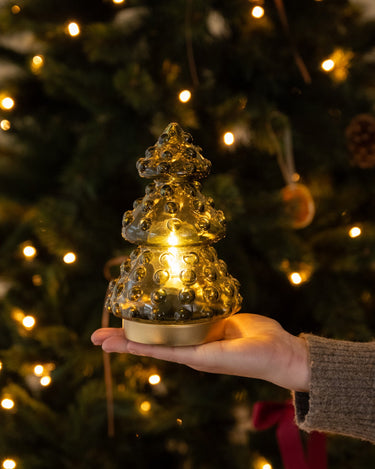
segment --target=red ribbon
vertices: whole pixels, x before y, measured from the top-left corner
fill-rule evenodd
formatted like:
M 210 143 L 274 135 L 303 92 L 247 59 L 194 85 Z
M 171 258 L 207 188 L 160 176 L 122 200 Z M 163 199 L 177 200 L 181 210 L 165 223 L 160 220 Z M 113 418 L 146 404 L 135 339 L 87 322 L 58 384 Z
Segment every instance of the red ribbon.
M 308 437 L 307 446 L 307 459 L 304 451 L 299 430 L 294 419 L 294 406 L 290 400 L 284 403 L 266 402 L 258 402 L 254 404 L 252 417 L 254 427 L 259 430 L 265 430 L 277 424 L 276 435 L 282 459 L 285 469 L 327 469 L 326 444 L 326 438 L 324 434 L 317 432 L 311 432 Z

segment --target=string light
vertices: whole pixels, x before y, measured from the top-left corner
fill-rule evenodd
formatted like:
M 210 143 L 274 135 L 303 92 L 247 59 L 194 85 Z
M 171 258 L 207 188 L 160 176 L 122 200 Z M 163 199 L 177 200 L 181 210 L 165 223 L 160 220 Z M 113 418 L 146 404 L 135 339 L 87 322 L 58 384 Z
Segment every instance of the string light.
M 182 425 L 183 422 L 181 418 L 177 418 L 176 421 L 178 425 Z
M 263 17 L 265 12 L 262 6 L 256 6 L 252 9 L 251 14 L 254 18 L 259 19 Z
M 80 33 L 80 29 L 79 25 L 75 22 L 70 22 L 67 27 L 68 33 L 70 36 L 74 37 L 79 35 Z
M 71 252 L 68 252 L 64 255 L 63 260 L 66 264 L 70 264 L 75 262 L 76 261 L 76 257 L 75 253 Z
M 0 370 L 2 370 L 2 362 L 0 360 Z
M 5 119 L 3 119 L 2 121 L 1 119 L 0 126 L 3 131 L 8 131 L 11 127 L 10 121 Z
M 263 457 L 260 457 L 256 459 L 254 466 L 255 469 L 272 469 L 272 465 Z
M 294 285 L 299 285 L 301 284 L 303 280 L 301 274 L 298 272 L 291 272 L 293 273 L 289 274 L 289 278 L 290 282 Z
M 16 462 L 12 459 L 7 459 L 3 461 L 2 466 L 5 469 L 15 469 L 16 467 Z
M 335 62 L 331 59 L 326 59 L 321 63 L 321 67 L 325 72 L 329 72 L 333 70 L 335 66 Z
M 147 400 L 143 401 L 140 405 L 140 410 L 145 413 L 148 413 L 151 409 L 151 403 L 148 401 Z
M 186 90 L 182 90 L 179 94 L 179 100 L 183 103 L 184 103 L 188 102 L 191 98 L 191 92 L 189 90 L 185 89 Z
M 349 235 L 351 238 L 355 238 L 360 236 L 362 232 L 360 227 L 356 226 L 353 226 L 349 231 Z
M 125 0 L 112 0 L 114 4 L 120 4 L 124 3 Z
M 43 376 L 40 380 L 40 384 L 45 387 L 50 385 L 52 380 L 51 381 L 51 377 L 47 375 L 48 376 Z
M 26 245 L 23 249 L 23 253 L 25 257 L 30 259 L 35 257 L 37 252 L 34 246 L 30 245 Z
M 5 96 L 7 97 L 3 97 L 0 102 L 0 107 L 4 110 L 10 110 L 14 107 L 15 103 L 14 99 L 9 96 Z
M 160 383 L 161 379 L 161 378 L 158 374 L 154 374 L 150 376 L 148 380 L 151 385 L 156 385 Z
M 234 135 L 232 132 L 226 132 L 223 136 L 224 143 L 229 146 L 233 144 L 235 140 Z
M 2 408 L 7 409 L 5 410 L 10 410 L 15 407 L 14 406 L 15 404 L 13 400 L 9 398 L 4 398 L 3 400 L 2 398 L 1 404 Z
M 44 369 L 43 365 L 39 364 L 34 367 L 34 374 L 37 376 L 41 376 L 43 374 L 44 370 Z
M 41 55 L 36 55 L 32 58 L 31 63 L 31 68 L 34 73 L 37 73 L 39 70 L 40 72 L 41 67 L 43 67 L 44 63 L 44 57 Z
M 25 328 L 29 330 L 33 328 L 34 327 L 36 322 L 34 317 L 30 315 L 23 317 L 22 323 Z
M 37 286 L 41 286 L 43 284 L 43 280 L 41 276 L 42 275 L 36 274 L 35 273 L 32 277 L 32 279 L 33 285 Z

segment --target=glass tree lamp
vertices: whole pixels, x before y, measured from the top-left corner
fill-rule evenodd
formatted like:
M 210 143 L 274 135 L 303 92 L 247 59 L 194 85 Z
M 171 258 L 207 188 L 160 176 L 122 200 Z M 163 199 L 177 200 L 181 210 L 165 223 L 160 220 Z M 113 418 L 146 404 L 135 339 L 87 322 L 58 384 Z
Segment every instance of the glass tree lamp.
M 239 282 L 228 273 L 225 262 L 219 259 L 213 245 L 225 235 L 225 220 L 223 212 L 214 208 L 214 200 L 201 194 L 201 185 L 198 180 L 208 176 L 212 164 L 201 155 L 201 149 L 193 144 L 192 137 L 176 123 L 170 123 L 154 145 L 146 150 L 145 157 L 138 160 L 137 167 L 140 176 L 154 180 L 146 186 L 145 196 L 134 201 L 134 210 L 126 211 L 123 217 L 122 236 L 128 241 L 137 245 L 120 269 L 120 277 L 110 283 L 105 307 L 123 320 L 124 333 L 129 340 L 143 343 L 177 345 L 194 345 L 217 339 L 222 335 L 225 319 L 239 310 L 242 299 L 239 293 Z

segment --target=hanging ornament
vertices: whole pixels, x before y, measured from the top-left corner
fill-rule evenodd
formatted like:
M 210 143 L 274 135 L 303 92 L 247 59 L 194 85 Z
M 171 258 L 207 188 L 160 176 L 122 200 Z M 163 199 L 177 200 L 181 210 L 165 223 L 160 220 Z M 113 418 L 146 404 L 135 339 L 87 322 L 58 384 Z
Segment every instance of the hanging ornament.
M 296 174 L 292 143 L 292 137 L 290 127 L 285 118 L 277 113 L 276 117 L 283 118 L 278 120 L 282 123 L 281 145 L 278 137 L 270 124 L 268 128 L 276 152 L 277 160 L 279 166 L 286 185 L 281 191 L 281 195 L 284 206 L 284 210 L 291 227 L 295 229 L 299 229 L 307 227 L 313 220 L 315 213 L 315 206 L 313 198 L 309 188 L 305 185 L 297 182 L 301 178 L 297 172 Z
M 347 146 L 352 156 L 352 162 L 354 165 L 364 169 L 375 167 L 375 118 L 368 114 L 360 114 L 353 118 L 346 129 Z
M 124 212 L 122 235 L 127 240 L 138 245 L 127 260 L 122 263 L 119 278 L 111 282 L 106 302 L 107 309 L 122 319 L 126 337 L 137 342 L 158 344 L 191 345 L 217 339 L 222 334 L 224 319 L 240 309 L 241 299 L 238 281 L 229 275 L 224 261 L 219 259 L 215 250 L 211 245 L 225 236 L 225 220 L 223 212 L 215 209 L 213 199 L 203 195 L 198 180 L 207 176 L 212 164 L 200 154 L 201 149 L 193 144 L 191 135 L 183 131 L 177 123 L 170 123 L 153 146 L 146 150 L 145 157 L 138 160 L 137 166 L 140 176 L 155 179 L 146 188 L 146 195 L 134 201 L 134 209 Z

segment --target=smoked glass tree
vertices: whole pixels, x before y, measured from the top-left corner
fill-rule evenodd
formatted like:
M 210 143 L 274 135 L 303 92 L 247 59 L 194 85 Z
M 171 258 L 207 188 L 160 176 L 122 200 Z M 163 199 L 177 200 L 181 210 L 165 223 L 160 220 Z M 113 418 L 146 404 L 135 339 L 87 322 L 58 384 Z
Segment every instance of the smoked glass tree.
M 187 133 L 176 123 L 170 123 L 154 145 L 146 150 L 145 157 L 138 160 L 137 167 L 140 176 L 154 179 L 146 187 L 145 196 L 134 201 L 134 210 L 126 211 L 123 218 L 122 237 L 138 246 L 121 266 L 119 278 L 111 282 L 106 302 L 107 308 L 123 320 L 125 335 L 130 339 L 138 342 L 158 344 L 189 345 L 201 343 L 219 338 L 222 333 L 225 319 L 239 310 L 242 299 L 239 293 L 239 282 L 228 273 L 225 262 L 219 259 L 213 245 L 225 235 L 225 218 L 223 212 L 214 208 L 214 200 L 201 194 L 201 184 L 197 181 L 209 175 L 211 163 L 201 155 L 201 148 L 194 145 L 191 135 Z

